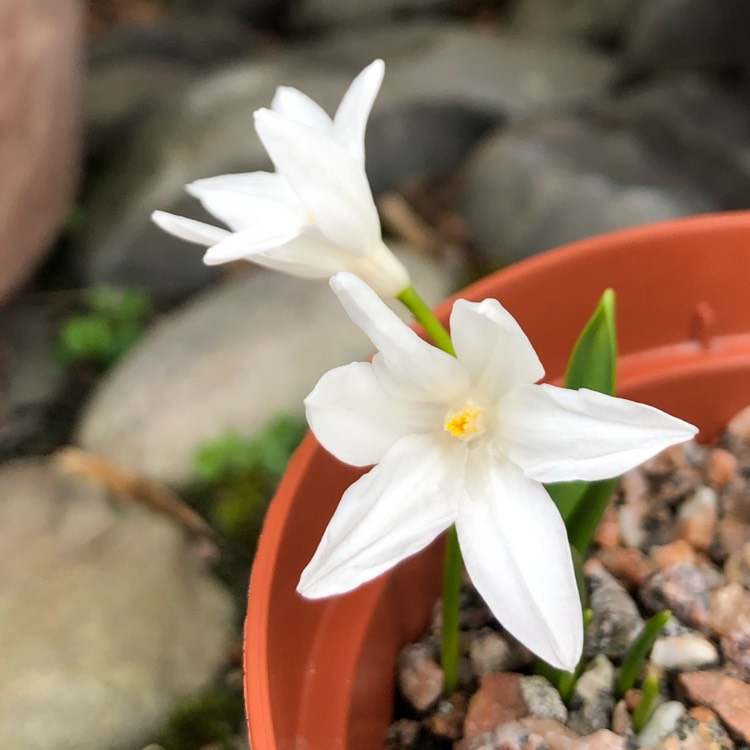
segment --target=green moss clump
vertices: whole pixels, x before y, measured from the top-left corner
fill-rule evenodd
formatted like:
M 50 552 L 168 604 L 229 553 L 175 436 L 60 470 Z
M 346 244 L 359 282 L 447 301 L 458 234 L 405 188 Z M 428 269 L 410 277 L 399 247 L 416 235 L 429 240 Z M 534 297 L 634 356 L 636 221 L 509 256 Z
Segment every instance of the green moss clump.
M 224 685 L 214 687 L 202 695 L 188 700 L 176 711 L 155 741 L 159 745 L 166 750 L 201 750 L 207 745 L 225 750 L 231 750 L 235 747 L 234 740 L 244 719 L 244 706 L 241 686 L 232 687 Z

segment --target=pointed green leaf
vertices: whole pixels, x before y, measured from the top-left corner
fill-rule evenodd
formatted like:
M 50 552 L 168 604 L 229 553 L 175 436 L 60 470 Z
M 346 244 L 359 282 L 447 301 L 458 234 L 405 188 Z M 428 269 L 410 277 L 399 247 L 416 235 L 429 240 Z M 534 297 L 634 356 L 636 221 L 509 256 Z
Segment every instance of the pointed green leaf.
M 615 292 L 608 288 L 603 294 L 592 316 L 586 324 L 573 349 L 565 374 L 564 383 L 566 387 L 574 389 L 587 388 L 611 395 L 615 393 L 616 373 L 617 343 L 615 324 Z
M 617 699 L 622 698 L 628 690 L 633 687 L 654 644 L 672 615 L 669 610 L 663 610 L 650 618 L 645 624 L 640 633 L 631 645 L 624 658 L 615 687 L 615 695 Z

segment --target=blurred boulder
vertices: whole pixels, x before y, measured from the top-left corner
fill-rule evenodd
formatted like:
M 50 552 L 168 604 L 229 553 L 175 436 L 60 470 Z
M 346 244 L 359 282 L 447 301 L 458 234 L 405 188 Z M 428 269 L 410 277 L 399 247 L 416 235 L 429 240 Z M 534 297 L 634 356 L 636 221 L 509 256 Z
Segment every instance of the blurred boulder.
M 74 191 L 79 152 L 78 106 L 80 37 L 80 4 L 75 0 L 5 0 L 0 5 L 0 99 L 0 212 L 0 301 L 22 282 L 53 240 L 71 206 Z
M 28 458 L 0 465 L 0 634 L 0 741 L 3 747 L 38 750 L 131 750 L 147 741 L 182 699 L 205 686 L 224 662 L 234 624 L 234 605 L 228 592 L 210 576 L 182 530 L 174 522 L 134 504 L 116 503 L 100 486 L 64 473 L 55 462 Z

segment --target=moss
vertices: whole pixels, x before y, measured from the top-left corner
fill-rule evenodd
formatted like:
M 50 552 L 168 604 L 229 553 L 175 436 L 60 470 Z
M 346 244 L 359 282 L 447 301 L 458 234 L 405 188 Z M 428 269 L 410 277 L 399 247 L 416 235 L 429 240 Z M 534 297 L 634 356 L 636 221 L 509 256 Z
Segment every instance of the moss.
M 235 746 L 234 740 L 238 734 L 244 720 L 244 705 L 241 685 L 230 685 L 225 682 L 214 687 L 197 697 L 188 700 L 178 708 L 160 734 L 155 738 L 155 742 L 166 750 L 200 750 L 209 744 L 217 750 L 232 750 Z

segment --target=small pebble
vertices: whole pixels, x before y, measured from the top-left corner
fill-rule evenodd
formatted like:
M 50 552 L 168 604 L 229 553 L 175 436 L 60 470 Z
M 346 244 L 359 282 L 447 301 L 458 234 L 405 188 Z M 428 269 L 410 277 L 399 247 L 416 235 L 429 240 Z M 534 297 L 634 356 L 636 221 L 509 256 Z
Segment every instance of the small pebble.
M 656 640 L 651 653 L 650 660 L 653 664 L 666 670 L 673 670 L 688 671 L 702 669 L 717 664 L 719 660 L 719 655 L 715 645 L 699 633 L 690 633 L 682 635 L 661 637 Z
M 707 551 L 711 546 L 714 538 L 718 516 L 718 503 L 716 493 L 712 488 L 704 485 L 697 488 L 681 505 L 678 512 L 678 521 L 675 531 L 675 539 L 684 539 L 697 551 Z
M 676 701 L 668 701 L 659 705 L 638 736 L 638 740 L 641 746 L 646 747 L 656 746 L 655 745 L 674 731 L 677 727 L 680 720 L 685 714 L 687 710 L 685 706 L 681 703 Z
M 594 534 L 593 541 L 600 547 L 606 549 L 617 548 L 621 541 L 617 511 L 613 504 L 608 505 L 602 518 Z
M 387 748 L 393 747 L 396 750 L 400 750 L 403 748 L 416 748 L 417 739 L 420 732 L 421 726 L 419 721 L 408 719 L 400 719 L 389 726 L 387 738 Z
M 606 570 L 599 560 L 592 558 L 583 565 L 590 591 L 589 606 L 593 614 L 587 633 L 588 637 L 586 649 L 590 655 L 602 654 L 612 657 L 623 657 L 643 627 L 644 622 L 640 615 L 635 603 L 627 592 Z
M 483 676 L 478 690 L 471 696 L 464 724 L 464 737 L 473 737 L 495 729 L 501 725 L 510 722 L 528 715 L 528 709 L 520 687 L 522 675 L 514 673 L 490 673 Z
M 615 675 L 615 671 L 612 664 L 605 656 L 600 654 L 594 658 L 592 664 L 581 676 L 576 684 L 573 697 L 570 702 L 568 726 L 579 734 L 587 735 L 604 728 L 608 728 L 615 701 L 613 696 Z
M 629 591 L 638 587 L 647 576 L 654 571 L 655 567 L 651 560 L 639 549 L 631 547 L 616 547 L 609 549 L 599 549 L 595 556 L 603 565 L 608 572 L 613 576 Z
M 680 539 L 668 544 L 664 545 L 655 550 L 651 557 L 654 564 L 661 569 L 666 569 L 679 564 L 685 563 L 693 565 L 697 563 L 698 557 L 694 548 L 686 539 Z
M 521 693 L 526 704 L 529 716 L 548 718 L 565 723 L 568 717 L 568 712 L 557 690 L 543 677 L 536 675 L 522 677 L 520 684 Z
M 422 712 L 430 708 L 441 696 L 444 683 L 443 671 L 435 658 L 435 654 L 432 648 L 424 643 L 408 644 L 401 652 L 399 659 L 398 684 L 404 697 L 417 711 Z
M 611 726 L 612 726 L 612 731 L 619 735 L 624 737 L 628 735 L 632 732 L 632 724 L 629 709 L 624 699 L 617 702 L 613 711 Z
M 474 676 L 481 677 L 490 672 L 508 672 L 519 668 L 528 662 L 528 652 L 507 639 L 501 634 L 489 628 L 484 628 L 472 634 L 469 647 L 469 656 Z
M 742 550 L 745 544 L 750 542 L 750 525 L 734 517 L 728 516 L 719 520 L 717 526 L 717 539 L 720 546 L 723 551 L 728 554 Z
M 737 478 L 739 471 L 738 460 L 736 456 L 727 450 L 720 448 L 715 448 L 710 451 L 705 466 L 705 475 L 709 482 L 717 487 L 722 488 L 730 484 Z
M 688 672 L 679 676 L 679 683 L 693 703 L 710 708 L 736 737 L 744 743 L 750 743 L 750 685 L 743 681 L 718 671 Z
M 465 696 L 459 693 L 454 693 L 449 699 L 441 700 L 432 714 L 424 720 L 424 724 L 435 735 L 454 741 L 460 737 L 467 710 L 467 700 Z
M 683 563 L 659 571 L 646 578 L 639 590 L 639 598 L 648 609 L 654 612 L 669 608 L 679 620 L 703 632 L 708 626 L 710 605 L 709 604 L 710 590 L 718 584 L 711 570 L 705 567 Z
M 734 750 L 734 744 L 714 713 L 704 706 L 696 706 L 690 710 L 678 720 L 676 727 L 655 746 L 656 750 Z

